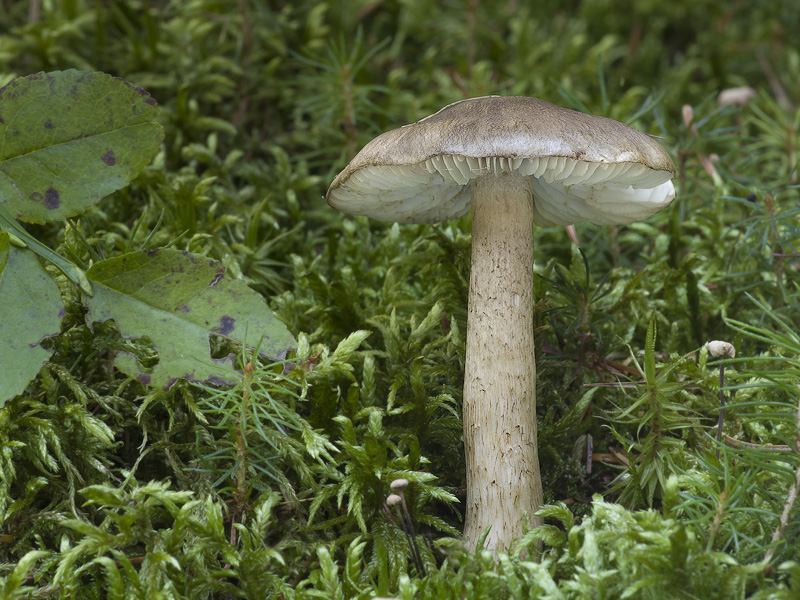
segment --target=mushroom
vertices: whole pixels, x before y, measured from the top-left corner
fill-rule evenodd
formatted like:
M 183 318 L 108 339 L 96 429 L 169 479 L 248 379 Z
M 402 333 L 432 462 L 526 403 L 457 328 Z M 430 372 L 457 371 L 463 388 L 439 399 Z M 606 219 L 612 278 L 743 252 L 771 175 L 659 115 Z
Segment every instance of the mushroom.
M 743 86 L 741 87 L 729 88 L 721 91 L 718 96 L 717 100 L 719 106 L 731 105 L 740 107 L 745 105 L 756 96 L 756 90 L 748 86 Z
M 675 166 L 667 153 L 654 139 L 620 122 L 572 111 L 535 98 L 491 96 L 458 101 L 415 123 L 386 132 L 369 142 L 334 180 L 327 193 L 328 204 L 342 212 L 402 223 L 430 223 L 461 217 L 472 207 L 472 252 L 468 312 L 463 413 L 467 496 L 465 538 L 472 545 L 490 525 L 486 548 L 505 549 L 520 532 L 523 510 L 532 518 L 543 502 L 537 447 L 533 313 L 533 225 L 570 225 L 585 220 L 600 224 L 625 224 L 644 219 L 668 205 L 674 197 Z

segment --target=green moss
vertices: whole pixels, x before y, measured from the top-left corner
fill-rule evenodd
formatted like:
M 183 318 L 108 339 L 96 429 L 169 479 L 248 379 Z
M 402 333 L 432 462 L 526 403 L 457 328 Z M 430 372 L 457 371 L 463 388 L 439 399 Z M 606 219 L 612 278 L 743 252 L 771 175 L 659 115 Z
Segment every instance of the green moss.
M 153 344 L 123 340 L 111 322 L 88 329 L 76 291 L 56 274 L 66 308 L 61 335 L 43 342 L 53 355 L 26 390 L 0 409 L 0 586 L 7 597 L 315 597 L 788 598 L 798 590 L 798 508 L 787 502 L 796 480 L 800 310 L 798 149 L 800 145 L 800 43 L 790 28 L 799 18 L 795 2 L 641 2 L 622 12 L 611 2 L 539 3 L 547 12 L 511 0 L 491 3 L 304 1 L 285 3 L 227 0 L 136 2 L 69 0 L 27 4 L 0 0 L 0 84 L 25 73 L 73 68 L 105 71 L 147 89 L 160 104 L 165 140 L 160 152 L 132 183 L 69 222 L 27 227 L 30 234 L 82 267 L 134 250 L 169 246 L 211 257 L 262 294 L 299 343 L 289 372 L 236 349 L 240 371 L 251 360 L 251 378 L 224 390 L 179 383 L 168 391 L 154 390 L 114 369 L 114 354 L 128 351 L 146 366 L 157 362 Z M 454 549 L 462 523 L 465 484 L 460 412 L 470 244 L 470 218 L 433 226 L 391 225 L 337 214 L 323 196 L 334 174 L 376 133 L 416 120 L 465 95 L 526 94 L 619 119 L 662 138 L 679 168 L 677 202 L 646 222 L 619 229 L 578 224 L 579 251 L 560 227 L 536 230 L 538 412 L 547 525 L 526 534 L 507 557 Z M 428 577 L 419 576 L 399 522 L 382 511 L 392 478 L 410 480 L 406 495 Z M 726 363 L 724 433 L 734 440 L 715 450 L 720 368 L 701 347 L 712 338 L 734 343 L 738 358 Z M 717 106 L 718 90 L 748 84 L 759 90 L 748 106 Z M 232 350 L 217 339 L 213 357 Z M 544 560 L 532 562 L 539 540 Z

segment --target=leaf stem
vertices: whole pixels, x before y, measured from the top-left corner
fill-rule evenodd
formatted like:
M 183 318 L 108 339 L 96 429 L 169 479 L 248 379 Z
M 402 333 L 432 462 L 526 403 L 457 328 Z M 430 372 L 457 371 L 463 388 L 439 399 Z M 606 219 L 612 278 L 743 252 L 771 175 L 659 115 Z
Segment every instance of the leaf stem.
M 88 279 L 83 271 L 72 262 L 56 253 L 30 235 L 7 211 L 1 202 L 0 204 L 0 230 L 6 231 L 15 235 L 32 251 L 52 264 L 89 296 L 94 295 Z

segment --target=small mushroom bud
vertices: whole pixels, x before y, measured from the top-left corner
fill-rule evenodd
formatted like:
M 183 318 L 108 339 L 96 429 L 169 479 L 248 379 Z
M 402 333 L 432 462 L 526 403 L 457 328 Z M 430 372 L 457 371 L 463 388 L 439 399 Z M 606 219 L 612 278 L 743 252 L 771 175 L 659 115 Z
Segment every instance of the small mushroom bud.
M 735 349 L 733 345 L 724 341 L 710 341 L 705 346 L 709 353 L 714 358 L 721 358 L 726 357 L 731 358 L 735 358 Z
M 687 127 L 692 123 L 694 115 L 693 114 L 693 108 L 689 105 L 682 105 L 682 115 L 684 123 Z
M 398 517 L 400 526 L 404 533 L 410 549 L 412 558 L 419 573 L 423 576 L 425 575 L 425 568 L 416 541 L 416 536 L 414 532 L 413 526 L 402 496 L 395 494 L 390 494 L 385 501 L 385 505 L 390 513 L 392 512 L 392 507 L 396 507 Z M 407 483 L 406 479 L 392 482 L 392 487 L 399 481 Z M 402 513 L 405 509 L 405 515 Z M 403 508 L 401 511 L 401 504 Z
M 400 503 L 401 502 L 401 498 L 399 495 L 395 494 L 391 494 L 386 498 L 386 502 L 387 506 L 392 507 Z
M 716 458 L 719 459 L 722 440 L 722 432 L 724 416 L 725 399 L 724 390 L 724 381 L 725 363 L 720 363 L 719 388 L 719 395 L 720 405 L 717 429 L 717 441 Z M 710 355 L 714 358 L 735 358 L 735 349 L 733 345 L 727 342 L 715 340 L 708 342 L 705 346 Z
M 393 491 L 402 490 L 406 488 L 409 484 L 408 480 L 403 478 L 399 478 L 392 481 L 390 487 Z

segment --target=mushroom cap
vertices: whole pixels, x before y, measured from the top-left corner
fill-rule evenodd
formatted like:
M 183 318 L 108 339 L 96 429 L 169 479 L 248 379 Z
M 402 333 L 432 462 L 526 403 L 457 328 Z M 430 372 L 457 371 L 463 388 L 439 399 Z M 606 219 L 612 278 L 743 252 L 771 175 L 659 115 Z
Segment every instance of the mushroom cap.
M 724 89 L 719 93 L 717 101 L 719 106 L 731 105 L 738 106 L 744 106 L 755 97 L 756 93 L 755 89 L 747 86 Z
M 489 96 L 458 101 L 419 121 L 382 134 L 368 143 L 333 181 L 327 193 L 328 203 L 337 210 L 380 220 L 408 223 L 430 223 L 461 217 L 469 211 L 472 179 L 514 171 L 528 177 L 534 199 L 534 222 L 539 225 L 567 225 L 587 220 L 600 224 L 625 224 L 644 219 L 671 203 L 675 194 L 671 179 L 677 173 L 669 154 L 652 137 L 612 119 L 584 114 L 534 98 Z
M 390 483 L 390 488 L 395 491 L 399 489 L 401 490 L 407 487 L 409 483 L 407 479 L 403 478 L 399 478 L 394 480 Z
M 389 494 L 386 499 L 386 504 L 390 507 L 394 506 L 402 501 L 402 499 L 399 495 L 395 494 Z
M 716 340 L 707 343 L 705 346 L 709 353 L 714 358 L 720 358 L 724 357 L 735 358 L 735 347 L 728 342 Z

